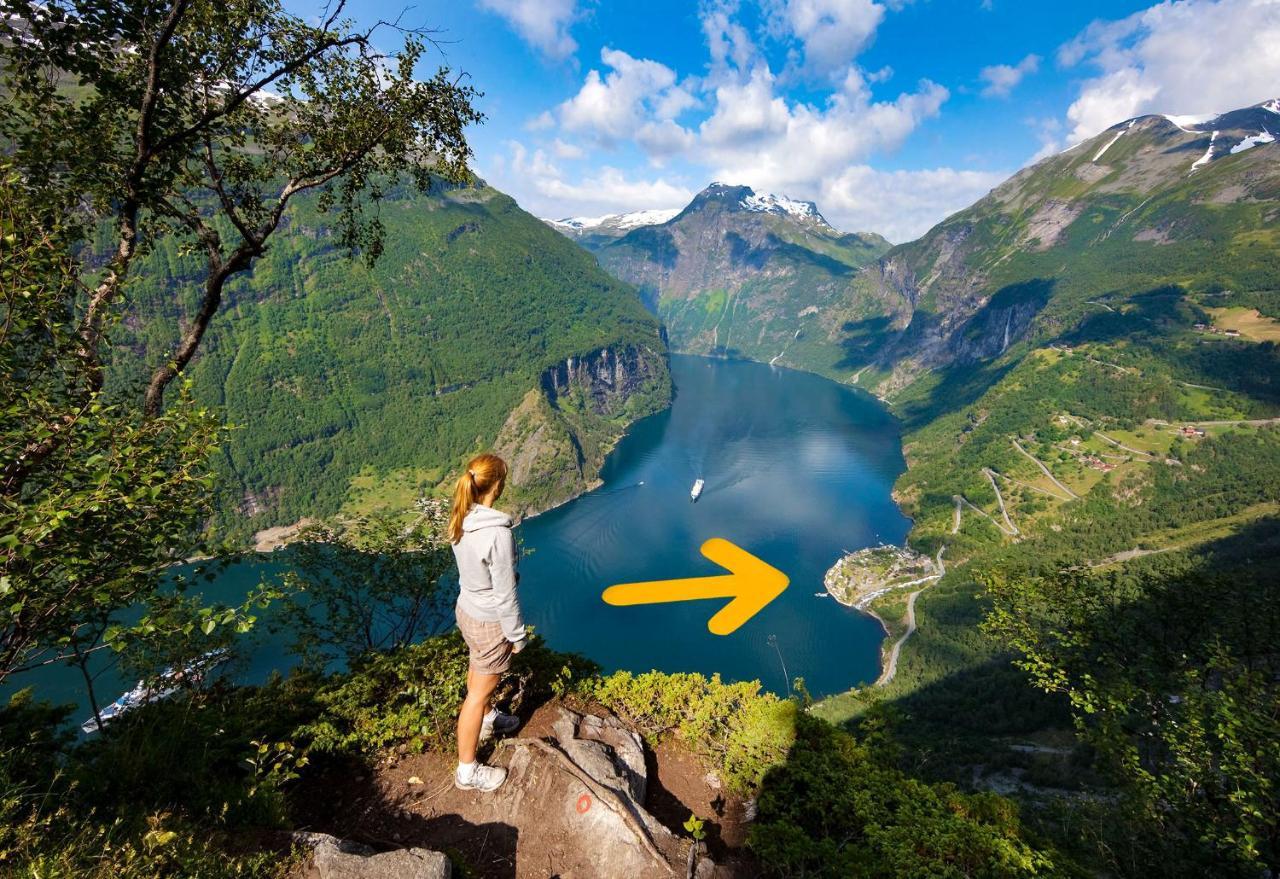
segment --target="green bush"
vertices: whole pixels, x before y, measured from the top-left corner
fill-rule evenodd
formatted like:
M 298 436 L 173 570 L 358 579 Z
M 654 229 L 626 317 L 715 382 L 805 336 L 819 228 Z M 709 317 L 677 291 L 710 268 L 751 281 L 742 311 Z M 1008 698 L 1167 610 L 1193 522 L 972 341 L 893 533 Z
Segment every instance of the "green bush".
M 1024 839 L 1015 804 L 994 794 L 963 794 L 950 784 L 932 785 L 909 777 L 886 761 L 880 751 L 821 720 L 802 714 L 797 717 L 796 740 L 785 761 L 767 772 L 759 794 L 757 819 L 749 831 L 749 845 L 772 875 L 787 877 L 1008 877 L 1063 875 L 1065 871 L 1046 853 L 1035 849 Z
M 282 876 L 292 862 L 272 853 L 234 853 L 226 849 L 226 827 L 277 823 L 283 816 L 282 786 L 294 765 L 272 745 L 266 761 L 241 737 L 252 724 L 262 728 L 262 689 L 238 690 L 215 702 L 198 704 L 191 700 L 151 705 L 115 722 L 111 736 L 72 748 L 73 737 L 63 730 L 68 710 L 33 701 L 27 691 L 18 692 L 0 711 L 0 877 L 136 879 L 170 876 L 240 879 Z M 245 769 L 248 758 L 259 764 Z
M 314 698 L 320 710 L 316 719 L 301 726 L 296 737 L 315 752 L 369 757 L 389 747 L 403 746 L 416 751 L 453 747 L 457 714 L 465 694 L 469 652 L 457 630 L 393 652 L 370 654 L 348 673 L 333 677 L 320 686 Z M 599 668 L 581 657 L 550 651 L 537 638 L 513 660 L 512 673 L 505 679 L 497 695 L 515 710 L 528 701 L 537 701 L 581 687 Z
M 314 752 L 368 756 L 388 747 L 402 744 L 419 751 L 434 747 L 445 748 L 452 742 L 457 711 L 465 695 L 469 651 L 457 631 L 390 653 L 375 653 L 358 663 L 349 674 L 337 676 L 321 686 L 315 697 L 321 710 L 317 719 L 299 728 L 298 737 Z
M 720 772 L 731 791 L 743 794 L 755 790 L 769 768 L 782 762 L 793 741 L 798 704 L 760 691 L 759 682 L 723 683 L 717 674 L 709 679 L 699 674 L 675 674 L 618 672 L 599 681 L 592 694 L 594 698 L 636 726 L 648 737 L 655 738 L 671 732 L 692 750 L 709 759 Z
M 236 855 L 220 847 L 226 841 L 200 827 L 167 814 L 154 815 L 139 821 L 114 820 L 98 822 L 93 815 L 72 817 L 68 808 L 56 808 L 51 811 L 39 810 L 28 815 L 22 824 L 9 828 L 15 845 L 0 848 L 0 877 L 38 877 L 42 879 L 160 879 L 164 877 L 183 877 L 187 879 L 280 879 L 298 862 L 298 852 L 285 857 L 268 851 Z

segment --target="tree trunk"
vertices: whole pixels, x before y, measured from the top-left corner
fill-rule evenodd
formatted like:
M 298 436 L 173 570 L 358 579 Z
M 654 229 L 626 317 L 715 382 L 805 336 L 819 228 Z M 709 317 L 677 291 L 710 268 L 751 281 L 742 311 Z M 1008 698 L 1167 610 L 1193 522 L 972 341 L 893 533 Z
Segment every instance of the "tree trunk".
M 95 722 L 100 733 L 103 731 L 103 722 L 96 696 L 92 677 L 89 673 L 87 666 L 88 657 L 81 650 L 77 643 L 74 648 L 76 663 L 80 670 L 84 679 Z
M 147 417 L 157 417 L 162 410 L 164 393 L 168 385 L 182 372 L 196 352 L 212 318 L 219 308 L 225 283 L 232 275 L 248 266 L 252 255 L 248 250 L 241 248 L 225 263 L 211 265 L 201 306 L 191 325 L 187 330 L 169 362 L 155 370 L 147 388 L 144 403 L 144 412 Z

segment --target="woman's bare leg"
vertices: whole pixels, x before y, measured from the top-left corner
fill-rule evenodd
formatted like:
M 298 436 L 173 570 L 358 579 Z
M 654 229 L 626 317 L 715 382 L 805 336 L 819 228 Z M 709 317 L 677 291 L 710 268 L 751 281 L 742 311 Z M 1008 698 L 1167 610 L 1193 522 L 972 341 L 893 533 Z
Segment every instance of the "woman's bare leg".
M 467 683 L 467 694 L 460 711 L 457 728 L 458 756 L 460 764 L 468 764 L 475 761 L 484 716 L 488 709 L 490 699 L 500 679 L 500 675 L 476 672 L 469 669 Z

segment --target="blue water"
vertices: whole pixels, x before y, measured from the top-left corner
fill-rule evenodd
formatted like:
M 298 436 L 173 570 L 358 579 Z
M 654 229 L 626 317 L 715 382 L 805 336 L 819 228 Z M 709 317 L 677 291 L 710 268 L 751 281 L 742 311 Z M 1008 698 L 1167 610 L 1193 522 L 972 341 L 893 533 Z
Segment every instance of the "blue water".
M 896 423 L 874 399 L 816 376 L 750 362 L 675 356 L 670 361 L 677 394 L 671 409 L 636 423 L 607 460 L 599 489 L 524 523 L 517 531 L 525 551 L 520 589 L 527 620 L 555 649 L 584 653 L 609 670 L 718 672 L 727 680 L 759 679 L 767 689 L 781 692 L 798 676 L 815 696 L 831 694 L 876 678 L 882 630 L 876 622 L 825 597 L 822 575 L 844 551 L 904 540 L 910 524 L 890 498 L 891 485 L 904 467 Z M 724 600 L 613 608 L 601 600 L 601 591 L 616 583 L 724 573 L 700 554 L 699 546 L 710 537 L 724 537 L 786 573 L 791 581 L 787 591 L 729 637 L 710 634 L 705 625 Z M 267 559 L 249 557 L 221 566 L 212 580 L 191 586 L 210 601 L 235 603 L 259 582 L 279 577 L 289 564 L 287 550 Z M 245 659 L 229 673 L 249 683 L 291 666 L 286 637 L 260 625 Z M 34 685 L 38 696 L 77 704 L 86 715 L 88 700 L 78 670 L 54 666 L 11 680 L 5 690 Z M 105 651 L 94 665 L 98 700 L 107 703 L 134 683 Z M 707 485 L 696 505 L 688 498 L 692 482 L 701 476 Z
M 904 540 L 910 524 L 893 502 L 889 490 L 904 466 L 896 424 L 874 399 L 813 375 L 746 362 L 673 355 L 671 365 L 677 392 L 672 408 L 635 424 L 605 463 L 602 488 L 525 523 L 518 531 L 530 553 L 522 563 L 521 598 L 529 622 L 557 649 L 582 652 L 607 669 L 719 672 L 725 679 L 759 679 L 768 689 L 783 690 L 788 677 L 802 677 L 813 695 L 827 695 L 876 678 L 883 631 L 876 622 L 825 597 L 822 576 L 844 551 Z M 724 573 L 699 553 L 699 546 L 710 537 L 724 537 L 786 573 L 792 579 L 785 593 L 729 637 L 709 634 L 705 623 L 724 601 L 700 601 L 648 606 L 611 607 L 599 595 L 609 584 Z M 697 504 L 688 497 L 694 479 L 707 481 Z

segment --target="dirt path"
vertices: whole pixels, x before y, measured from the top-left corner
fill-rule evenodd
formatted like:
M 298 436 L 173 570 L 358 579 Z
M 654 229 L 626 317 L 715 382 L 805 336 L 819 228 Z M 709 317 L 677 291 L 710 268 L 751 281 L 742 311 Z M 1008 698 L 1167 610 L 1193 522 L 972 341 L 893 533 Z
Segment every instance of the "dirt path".
M 1001 478 L 1008 482 L 1028 489 L 1052 498 L 1062 501 L 1068 500 L 1057 493 L 1029 483 L 1018 480 L 1003 474 L 998 474 Z
M 1124 562 L 1137 558 L 1182 549 L 1182 545 L 1171 545 L 1156 549 L 1149 549 L 1135 548 L 1119 552 L 1089 565 L 1090 570 Z
M 1178 422 L 1185 424 L 1204 427 L 1211 426 L 1264 426 L 1274 424 L 1280 424 L 1280 417 L 1276 418 L 1243 420 L 1226 420 L 1196 421 Z M 1158 420 L 1152 420 L 1147 423 L 1154 425 L 1170 426 L 1170 422 Z
M 1095 457 L 1122 462 L 1127 462 L 1133 459 L 1127 455 L 1111 454 L 1098 452 Z M 1076 448 L 1069 447 L 1056 443 L 1054 447 L 1078 458 L 1086 456 L 1088 453 Z
M 1079 499 L 1079 496 L 1057 479 L 1042 462 L 1026 450 L 1015 437 L 1013 444 L 1018 451 L 1034 463 L 1047 478 L 1057 487 L 1067 494 L 1070 499 Z
M 952 535 L 958 533 L 961 525 L 962 517 L 962 499 L 958 496 L 953 497 L 955 504 L 953 519 L 953 525 L 951 531 Z
M 1156 456 L 1149 452 L 1129 447 L 1107 436 L 1101 432 L 1095 430 L 1093 434 L 1106 442 L 1118 448 L 1151 460 L 1155 460 Z
M 1186 387 L 1224 393 L 1230 393 L 1227 389 L 1188 382 L 1179 380 L 1175 380 L 1176 383 Z
M 1001 514 L 1004 520 L 1006 528 L 1004 532 L 1014 537 L 1020 533 L 1016 526 L 1012 523 L 993 471 L 988 468 L 983 468 L 983 472 L 988 479 L 996 495 Z
M 876 681 L 875 686 L 880 687 L 887 686 L 895 677 L 899 655 L 902 647 L 916 630 L 915 606 L 918 596 L 929 587 L 927 586 L 909 594 L 905 618 L 907 622 L 907 628 L 903 635 L 893 644 L 880 677 Z M 935 557 L 940 571 L 934 582 L 945 575 L 945 565 L 941 559 L 946 547 L 942 546 Z
M 997 520 L 984 510 L 978 507 L 961 495 L 954 496 L 958 504 L 962 504 L 968 507 L 975 512 L 989 520 L 997 529 L 1009 536 L 1016 536 L 1016 531 L 1009 531 Z
M 1086 355 L 1085 359 L 1095 364 L 1105 366 L 1115 370 L 1123 374 L 1130 374 L 1136 371 L 1135 369 L 1114 363 L 1097 359 L 1090 355 Z

